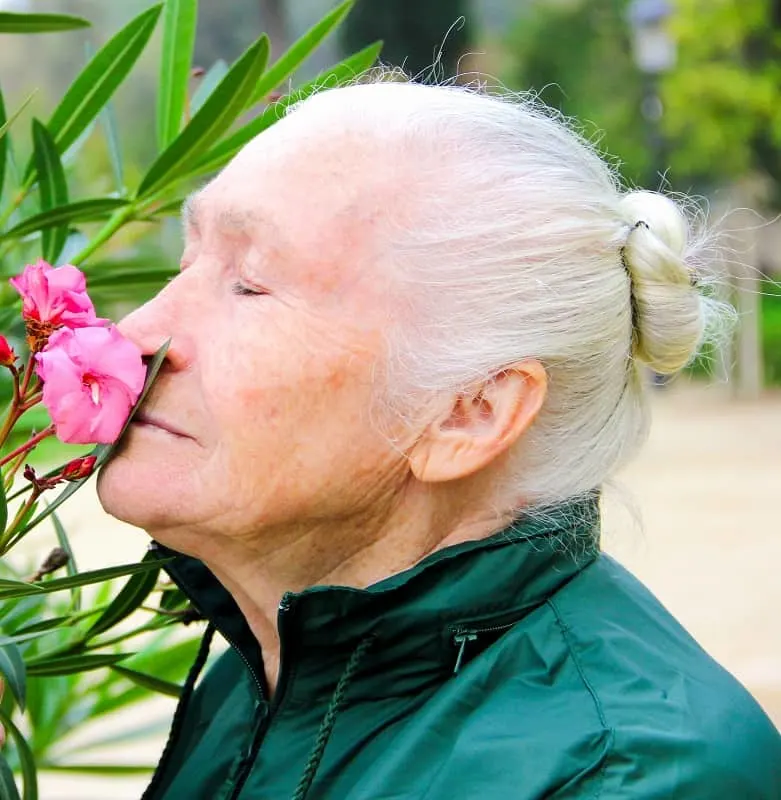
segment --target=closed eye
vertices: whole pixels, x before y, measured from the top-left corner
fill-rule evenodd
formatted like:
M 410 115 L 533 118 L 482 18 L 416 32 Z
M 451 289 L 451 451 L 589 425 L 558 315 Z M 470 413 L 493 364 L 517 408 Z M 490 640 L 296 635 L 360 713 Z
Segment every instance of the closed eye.
M 231 290 L 233 294 L 241 296 L 260 296 L 269 294 L 263 290 L 250 288 L 238 282 L 232 284 Z

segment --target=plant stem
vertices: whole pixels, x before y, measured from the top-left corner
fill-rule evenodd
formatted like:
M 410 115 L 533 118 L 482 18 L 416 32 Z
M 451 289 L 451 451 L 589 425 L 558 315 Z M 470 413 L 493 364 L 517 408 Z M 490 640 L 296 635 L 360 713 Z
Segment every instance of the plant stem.
M 51 425 L 32 437 L 26 442 L 7 455 L 0 459 L 0 466 L 4 465 L 19 455 L 27 452 L 37 445 L 41 441 L 51 435 L 55 432 L 55 426 Z
M 35 359 L 34 353 L 33 355 L 32 353 L 26 365 L 20 389 L 20 394 L 22 401 L 27 401 L 27 393 L 31 379 L 34 377 Z
M 19 537 L 15 537 L 16 530 L 20 525 L 29 511 L 40 496 L 40 492 L 34 489 L 31 494 L 19 508 L 11 524 L 0 537 L 0 555 L 4 555 L 18 540 Z
M 110 239 L 121 227 L 133 217 L 136 211 L 135 206 L 131 204 L 115 212 L 104 226 L 70 262 L 74 266 L 79 265 Z
M 15 475 L 19 468 L 25 461 L 27 453 L 24 452 L 19 454 L 19 456 L 15 462 L 12 462 L 10 467 L 4 477 L 4 491 L 7 493 L 12 487 Z

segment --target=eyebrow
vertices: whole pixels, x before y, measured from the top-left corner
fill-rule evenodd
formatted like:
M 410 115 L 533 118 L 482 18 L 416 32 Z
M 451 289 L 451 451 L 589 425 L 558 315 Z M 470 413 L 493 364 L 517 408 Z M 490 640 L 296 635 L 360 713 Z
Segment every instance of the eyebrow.
M 251 211 L 232 210 L 226 209 L 217 214 L 217 227 L 224 231 L 245 234 L 256 234 L 262 230 L 265 239 L 275 242 L 278 247 L 289 247 L 290 243 L 283 234 L 280 228 L 265 216 Z M 182 206 L 181 214 L 186 227 L 190 228 L 196 232 L 200 231 L 199 219 L 201 215 L 199 197 L 201 192 L 194 192 L 185 199 Z

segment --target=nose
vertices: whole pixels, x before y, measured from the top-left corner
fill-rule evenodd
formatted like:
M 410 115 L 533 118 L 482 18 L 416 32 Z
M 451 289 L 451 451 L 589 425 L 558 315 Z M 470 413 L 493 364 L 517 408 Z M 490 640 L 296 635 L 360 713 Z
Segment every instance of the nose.
M 192 361 L 192 342 L 187 330 L 186 320 L 182 319 L 176 294 L 172 289 L 177 277 L 153 298 L 123 318 L 118 324 L 119 331 L 138 346 L 144 356 L 153 356 L 166 341 L 170 340 L 165 362 L 169 369 L 178 370 L 186 369 Z

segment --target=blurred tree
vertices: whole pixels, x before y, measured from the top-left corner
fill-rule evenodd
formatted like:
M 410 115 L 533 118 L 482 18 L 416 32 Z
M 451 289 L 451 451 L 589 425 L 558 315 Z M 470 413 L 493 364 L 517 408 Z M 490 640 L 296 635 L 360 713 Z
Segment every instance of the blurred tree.
M 781 3 L 777 0 L 722 0 L 716 4 L 709 0 L 676 0 L 676 15 L 673 21 L 673 32 L 679 44 L 679 64 L 665 79 L 662 88 L 665 105 L 665 128 L 675 144 L 672 156 L 673 171 L 686 171 L 695 179 L 733 179 L 751 171 L 760 171 L 773 180 L 773 204 L 781 205 Z
M 342 46 L 349 53 L 377 39 L 384 40 L 382 63 L 403 67 L 407 73 L 421 80 L 429 79 L 434 64 L 434 76 L 439 79 L 448 79 L 458 74 L 458 62 L 473 40 L 469 14 L 470 0 L 427 0 L 426 4 L 415 0 L 396 0 L 389 2 L 378 0 L 360 0 L 340 30 Z
M 735 181 L 750 172 L 760 172 L 772 179 L 778 197 L 781 175 L 781 0 L 676 0 L 670 29 L 678 44 L 678 64 L 662 79 L 661 90 L 664 112 L 661 123 L 667 142 L 668 172 L 665 177 L 674 188 L 703 191 L 712 186 Z M 513 28 L 507 43 L 513 62 L 505 79 L 512 87 L 536 90 L 546 102 L 604 134 L 601 143 L 605 150 L 621 158 L 626 179 L 655 187 L 661 178 L 652 174 L 645 125 L 639 110 L 642 100 L 643 84 L 631 57 L 626 0 L 576 0 L 555 2 L 541 0 L 531 3 Z
M 644 90 L 642 78 L 633 64 L 628 27 L 625 18 L 626 0 L 577 0 L 565 3 L 532 2 L 513 28 L 508 42 L 514 63 L 505 79 L 511 87 L 536 92 L 543 101 L 578 120 L 587 135 L 605 131 L 601 143 L 605 150 L 621 158 L 625 177 L 634 182 L 652 183 L 650 150 L 647 146 L 647 133 L 640 109 Z

